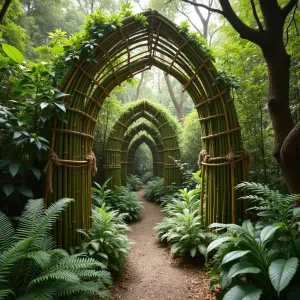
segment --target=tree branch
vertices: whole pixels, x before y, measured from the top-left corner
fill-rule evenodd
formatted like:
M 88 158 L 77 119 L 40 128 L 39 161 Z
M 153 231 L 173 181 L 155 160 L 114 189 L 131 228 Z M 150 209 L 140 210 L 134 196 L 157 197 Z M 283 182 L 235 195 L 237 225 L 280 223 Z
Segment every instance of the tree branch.
M 284 45 L 285 47 L 288 43 L 289 39 L 289 29 L 292 23 L 294 22 L 296 28 L 297 36 L 298 34 L 298 30 L 295 19 L 295 14 L 298 4 L 296 4 L 296 6 L 294 8 L 293 12 L 292 17 L 286 29 L 286 40 Z
M 262 31 L 264 30 L 262 25 L 258 17 L 255 5 L 254 0 L 250 0 L 253 13 L 255 19 L 258 26 L 261 32 Z
M 186 14 L 183 10 L 181 11 L 176 5 L 176 10 L 180 13 L 184 15 L 189 21 L 195 29 L 198 33 L 199 32 L 200 35 L 203 36 L 203 34 L 200 29 L 196 26 L 187 13 Z
M 292 11 L 294 7 L 298 4 L 299 0 L 291 0 L 282 8 L 282 12 L 284 19 L 286 18 L 288 14 Z
M 299 121 L 289 133 L 285 139 L 283 143 L 280 151 L 282 156 L 287 157 L 295 157 L 295 153 L 296 155 L 298 150 L 299 152 L 300 136 L 300 123 Z
M 209 11 L 218 13 L 222 15 L 224 15 L 224 12 L 221 10 L 213 8 L 203 4 L 192 2 L 194 1 L 185 0 L 181 0 L 184 2 L 191 4 L 195 6 L 201 7 L 207 9 Z
M 6 0 L 3 6 L 2 7 L 1 11 L 0 12 L 0 24 L 1 24 L 8 8 L 12 1 L 13 0 Z

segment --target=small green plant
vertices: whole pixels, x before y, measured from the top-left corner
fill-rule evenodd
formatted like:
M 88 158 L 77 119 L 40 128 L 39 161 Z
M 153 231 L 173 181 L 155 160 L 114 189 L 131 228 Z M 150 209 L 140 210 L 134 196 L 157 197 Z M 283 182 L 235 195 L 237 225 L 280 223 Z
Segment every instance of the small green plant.
M 188 192 L 185 190 L 179 190 L 180 192 L 179 196 L 175 198 L 169 203 L 163 209 L 167 216 L 163 220 L 163 221 L 154 228 L 161 241 L 164 241 L 168 243 L 172 255 L 183 256 L 189 255 L 193 257 L 199 252 L 203 255 L 206 255 L 206 248 L 210 241 L 210 235 L 205 232 L 205 228 L 203 224 L 201 216 L 199 214 L 199 189 L 195 189 Z
M 84 239 L 79 251 L 97 260 L 107 268 L 118 272 L 122 270 L 126 261 L 126 257 L 130 250 L 130 245 L 131 243 L 125 233 L 131 230 L 130 229 L 123 220 L 123 216 L 114 211 L 106 211 L 105 208 L 104 204 L 100 207 L 92 210 L 93 227 L 87 232 L 83 230 L 78 230 L 83 236 Z
M 135 175 L 129 175 L 127 179 L 127 184 L 128 188 L 132 191 L 138 191 L 142 188 L 143 184 L 143 183 L 139 177 Z
M 134 15 L 134 18 L 137 23 L 143 27 L 145 27 L 149 24 L 148 23 L 147 17 L 141 14 L 138 14 Z
M 144 173 L 141 177 L 141 181 L 145 184 L 146 184 L 151 180 L 153 179 L 153 173 L 151 172 L 148 172 Z
M 94 185 L 98 188 L 92 187 L 92 196 L 93 204 L 99 207 L 102 206 L 102 205 L 109 196 L 111 194 L 111 190 L 107 188 L 108 182 L 112 179 L 110 178 L 104 182 L 102 186 L 99 183 L 95 182 L 94 181 Z
M 230 233 L 215 240 L 208 246 L 207 253 L 219 247 L 216 264 L 212 272 L 212 276 L 220 274 L 216 283 L 221 284 L 223 299 L 244 299 L 245 295 L 252 296 L 248 299 L 266 299 L 270 300 L 277 299 L 296 299 L 294 292 L 300 288 L 299 281 L 300 276 L 299 267 L 300 240 L 298 219 L 300 216 L 300 207 L 293 207 L 293 202 L 299 199 L 300 195 L 283 195 L 261 184 L 244 182 L 238 185 L 237 188 L 247 189 L 255 195 L 249 195 L 241 198 L 250 200 L 255 205 L 250 209 L 259 211 L 258 216 L 262 219 L 254 224 L 249 220 L 244 221 L 242 226 L 231 224 L 212 224 L 210 228 L 225 229 L 230 230 Z
M 158 203 L 162 202 L 160 200 L 164 195 L 164 179 L 162 178 L 157 177 L 152 180 L 148 182 L 145 193 L 148 199 L 153 202 Z
M 61 213 L 72 200 L 70 199 L 63 199 L 56 202 L 46 209 L 44 207 L 44 199 L 28 200 L 28 201 L 15 229 L 7 216 L 0 211 L 0 299 L 71 299 L 78 298 L 87 300 L 94 296 L 99 296 L 101 299 L 109 297 L 107 286 L 112 283 L 110 275 L 107 271 L 103 271 L 104 265 L 93 259 L 85 257 L 81 255 L 69 255 L 65 250 L 53 248 L 55 244 L 50 235 L 53 226 Z

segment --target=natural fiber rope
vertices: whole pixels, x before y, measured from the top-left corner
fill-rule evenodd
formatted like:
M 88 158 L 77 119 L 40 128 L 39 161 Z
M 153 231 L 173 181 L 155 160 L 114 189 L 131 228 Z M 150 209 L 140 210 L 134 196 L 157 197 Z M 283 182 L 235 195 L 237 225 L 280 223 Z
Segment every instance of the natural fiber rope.
M 233 151 L 229 152 L 226 156 L 220 157 L 212 157 L 208 154 L 206 150 L 202 150 L 199 154 L 198 161 L 198 166 L 200 170 L 202 165 L 225 165 L 238 162 L 238 161 L 243 160 L 244 160 L 246 169 L 249 170 L 251 169 L 251 164 L 249 151 L 246 149 L 242 150 L 244 151 L 237 151 L 233 152 Z M 209 163 L 211 162 L 218 161 L 216 160 L 221 160 L 226 161 L 223 163 Z
M 92 165 L 92 170 L 93 176 L 97 171 L 96 162 L 96 158 L 93 152 L 92 152 L 86 156 L 86 161 L 70 160 L 68 160 L 60 159 L 56 153 L 52 150 L 50 150 L 48 154 L 48 157 L 47 162 L 44 169 L 43 170 L 46 174 L 46 182 L 47 188 L 49 192 L 53 192 L 53 181 L 52 183 L 54 168 L 56 167 L 63 166 L 75 168 L 80 167 L 88 166 Z M 80 164 L 78 165 L 73 165 L 75 164 Z

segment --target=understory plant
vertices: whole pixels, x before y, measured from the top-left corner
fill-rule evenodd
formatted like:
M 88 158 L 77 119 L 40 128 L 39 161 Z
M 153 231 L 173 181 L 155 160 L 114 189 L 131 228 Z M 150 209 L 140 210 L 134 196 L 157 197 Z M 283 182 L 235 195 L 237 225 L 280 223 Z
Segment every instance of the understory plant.
M 143 183 L 140 178 L 136 175 L 131 175 L 133 174 L 129 175 L 128 174 L 127 180 L 127 184 L 128 188 L 132 191 L 138 191 L 142 188 L 143 184 Z
M 166 205 L 163 210 L 166 214 L 166 217 L 154 228 L 161 241 L 167 242 L 170 249 L 171 254 L 182 257 L 189 255 L 193 257 L 198 253 L 206 256 L 206 248 L 210 240 L 210 235 L 206 233 L 202 218 L 199 214 L 199 188 L 187 192 L 186 190 L 179 190 L 180 194 L 178 198 L 174 198 L 171 202 Z
M 105 211 L 117 211 L 117 213 L 121 214 L 125 221 L 136 221 L 141 218 L 141 215 L 143 210 L 143 206 L 136 194 L 125 187 L 116 187 L 112 190 L 107 189 L 108 179 L 102 186 L 94 181 L 94 183 L 97 188 L 92 187 L 92 197 L 94 206 L 100 207 L 105 203 Z
M 149 181 L 153 179 L 153 173 L 151 172 L 148 172 L 144 173 L 141 177 L 141 181 L 144 183 L 142 184 L 147 184 Z
M 300 195 L 283 195 L 261 184 L 244 182 L 238 185 L 237 188 L 248 189 L 252 194 L 241 198 L 252 202 L 251 210 L 258 211 L 257 215 L 260 219 L 254 223 L 249 220 L 244 221 L 242 226 L 234 224 L 223 224 L 215 223 L 210 225 L 210 228 L 227 229 L 227 234 L 213 241 L 208 247 L 207 252 L 218 249 L 215 256 L 215 265 L 211 272 L 211 276 L 218 279 L 213 284 L 220 284 L 222 289 L 221 297 L 226 300 L 231 299 L 249 299 L 253 300 L 264 299 L 272 300 L 279 299 L 297 299 L 300 291 L 300 272 L 299 268 L 300 250 L 299 220 L 300 214 L 300 207 L 294 207 L 294 201 L 298 200 Z
M 63 199 L 56 202 L 46 209 L 44 207 L 44 199 L 28 200 L 21 216 L 18 221 L 16 229 L 6 215 L 0 211 L 0 299 L 20 299 L 24 300 L 57 299 L 89 299 L 94 296 L 99 296 L 101 299 L 109 297 L 107 286 L 111 284 L 111 278 L 109 273 L 103 270 L 105 266 L 96 260 L 82 255 L 69 255 L 65 250 L 55 248 L 55 244 L 50 235 L 53 226 L 62 212 L 72 200 L 70 199 Z
M 164 195 L 164 179 L 159 177 L 157 177 L 150 181 L 149 181 L 146 187 L 145 193 L 148 199 L 153 202 L 158 203 L 162 202 L 161 201 L 161 199 Z
M 80 248 L 80 252 L 85 254 L 97 260 L 107 268 L 118 272 L 122 270 L 126 261 L 126 257 L 130 250 L 130 245 L 131 243 L 125 233 L 131 230 L 128 225 L 123 220 L 124 216 L 116 211 L 106 211 L 104 203 L 102 207 L 94 208 L 92 211 L 93 226 L 87 232 L 83 230 L 78 230 L 83 236 L 83 242 Z

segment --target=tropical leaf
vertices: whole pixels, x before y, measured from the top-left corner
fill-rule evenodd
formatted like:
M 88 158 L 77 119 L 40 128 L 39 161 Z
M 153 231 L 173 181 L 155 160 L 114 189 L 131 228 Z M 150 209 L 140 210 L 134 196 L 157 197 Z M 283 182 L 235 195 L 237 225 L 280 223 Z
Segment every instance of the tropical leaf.
M 247 284 L 243 285 L 239 285 L 235 286 L 228 291 L 225 295 L 223 299 L 224 300 L 259 300 L 260 297 L 262 293 L 262 290 L 257 288 L 255 285 L 251 284 Z

